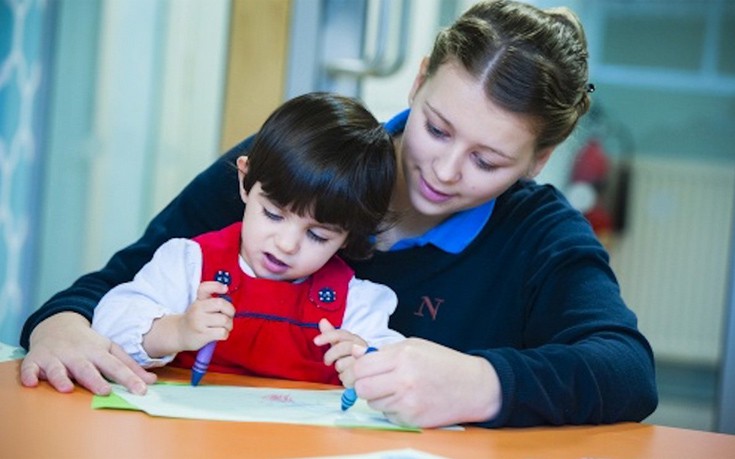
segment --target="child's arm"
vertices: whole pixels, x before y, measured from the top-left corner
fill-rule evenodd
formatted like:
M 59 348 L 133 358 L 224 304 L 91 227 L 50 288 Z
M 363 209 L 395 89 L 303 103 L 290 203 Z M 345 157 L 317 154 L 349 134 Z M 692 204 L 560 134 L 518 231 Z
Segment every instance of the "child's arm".
M 376 348 L 405 339 L 403 335 L 396 331 L 389 328 L 389 320 L 397 305 L 397 297 L 393 290 L 384 285 L 365 280 L 353 278 L 350 282 L 348 291 L 346 308 L 341 327 L 359 336 L 366 341 L 368 345 Z
M 334 364 L 342 382 L 349 387 L 353 379 L 351 375 L 351 369 L 355 361 L 353 356 L 356 348 L 359 348 L 361 354 L 367 346 L 379 348 L 383 345 L 406 339 L 402 335 L 388 327 L 389 318 L 396 308 L 397 298 L 394 292 L 386 286 L 368 281 L 353 278 L 350 282 L 345 313 L 341 327 L 337 329 L 325 319 L 321 320 L 319 324 L 321 334 L 314 338 L 315 345 L 330 345 L 330 349 L 324 354 L 324 362 L 327 366 Z
M 143 336 L 143 347 L 149 356 L 153 358 L 158 358 L 188 350 L 197 350 L 212 341 L 226 340 L 232 328 L 235 310 L 232 304 L 223 298 L 218 296 L 227 293 L 227 286 L 214 281 L 200 283 L 197 293 L 197 299 L 181 314 L 171 314 L 165 315 L 153 321 L 150 331 Z
M 150 261 L 139 271 L 131 282 L 119 285 L 105 295 L 95 310 L 92 326 L 94 330 L 117 344 L 140 365 L 146 367 L 161 366 L 172 360 L 174 356 L 170 355 L 160 359 L 152 359 L 143 347 L 143 336 L 149 332 L 154 321 L 166 315 L 181 314 L 196 300 L 201 274 L 201 251 L 199 245 L 191 240 L 181 239 L 172 239 L 161 246 Z

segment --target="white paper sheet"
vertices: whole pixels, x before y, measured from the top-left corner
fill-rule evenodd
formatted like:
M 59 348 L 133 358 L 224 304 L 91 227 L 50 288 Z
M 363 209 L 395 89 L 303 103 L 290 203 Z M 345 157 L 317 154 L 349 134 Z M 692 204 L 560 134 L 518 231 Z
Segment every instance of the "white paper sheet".
M 121 386 L 113 386 L 114 393 L 131 404 L 151 415 L 167 417 L 213 420 L 287 423 L 397 430 L 420 430 L 414 428 L 399 426 L 388 421 L 381 412 L 370 409 L 364 401 L 360 400 L 351 408 L 343 413 L 340 407 L 342 390 L 317 390 L 262 388 L 210 385 L 193 387 L 185 384 L 158 384 L 149 386 L 147 395 L 140 396 L 131 394 Z

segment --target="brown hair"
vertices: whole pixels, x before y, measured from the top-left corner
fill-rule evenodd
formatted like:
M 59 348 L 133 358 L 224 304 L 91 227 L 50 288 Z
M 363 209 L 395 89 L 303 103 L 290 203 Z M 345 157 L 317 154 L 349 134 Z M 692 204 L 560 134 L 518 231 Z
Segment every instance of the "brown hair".
M 580 117 L 588 111 L 590 105 L 586 39 L 580 22 L 576 15 L 567 8 L 539 9 L 523 3 L 503 0 L 476 3 L 451 25 L 437 36 L 427 67 L 427 78 L 434 74 L 439 66 L 453 59 L 462 64 L 470 74 L 482 81 L 488 98 L 508 111 L 529 117 L 537 137 L 536 150 L 560 144 L 572 132 Z
M 243 187 L 248 193 L 256 182 L 260 182 L 265 195 L 280 206 L 301 215 L 308 214 L 321 223 L 334 224 L 348 232 L 346 244 L 340 253 L 351 258 L 363 258 L 369 256 L 373 249 L 372 239 L 387 213 L 396 176 L 396 162 L 393 144 L 389 134 L 367 109 L 355 99 L 328 93 L 315 92 L 303 95 L 287 101 L 274 111 L 259 130 L 248 153 L 248 170 L 243 179 Z

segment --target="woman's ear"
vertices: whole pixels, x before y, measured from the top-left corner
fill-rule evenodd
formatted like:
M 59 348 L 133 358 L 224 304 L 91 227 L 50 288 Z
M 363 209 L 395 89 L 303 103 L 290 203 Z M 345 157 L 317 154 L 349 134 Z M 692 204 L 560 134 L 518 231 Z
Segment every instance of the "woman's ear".
M 553 151 L 554 151 L 555 147 L 549 147 L 537 152 L 534 156 L 534 158 L 529 170 L 526 174 L 528 178 L 534 178 L 542 171 L 544 167 L 547 163 L 550 158 Z
M 243 180 L 248 172 L 249 166 L 249 161 L 247 156 L 239 156 L 236 161 L 238 170 L 238 186 L 243 203 L 246 203 L 247 201 L 248 192 L 244 189 L 243 184 Z
M 415 96 L 418 91 L 425 81 L 426 79 L 429 60 L 428 57 L 424 57 L 421 62 L 419 70 L 415 78 L 409 94 L 408 103 L 409 101 L 409 108 L 412 104 Z

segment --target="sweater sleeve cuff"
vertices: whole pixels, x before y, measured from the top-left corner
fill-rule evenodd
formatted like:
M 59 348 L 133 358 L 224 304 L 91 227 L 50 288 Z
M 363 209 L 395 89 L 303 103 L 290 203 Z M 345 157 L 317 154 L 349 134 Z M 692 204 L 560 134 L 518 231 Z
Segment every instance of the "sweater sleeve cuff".
M 468 352 L 468 354 L 478 356 L 488 360 L 495 370 L 500 382 L 501 394 L 501 408 L 497 415 L 492 419 L 476 423 L 478 426 L 490 428 L 505 426 L 508 422 L 516 394 L 516 388 L 515 375 L 510 364 L 501 353 L 485 350 L 474 350 Z
M 79 314 L 91 323 L 93 315 L 94 304 L 90 305 L 77 303 L 78 304 L 69 304 L 63 301 L 49 301 L 46 306 L 33 313 L 26 321 L 23 326 L 19 342 L 22 347 L 29 352 L 30 342 L 30 336 L 35 327 L 48 318 L 62 312 L 71 312 Z

